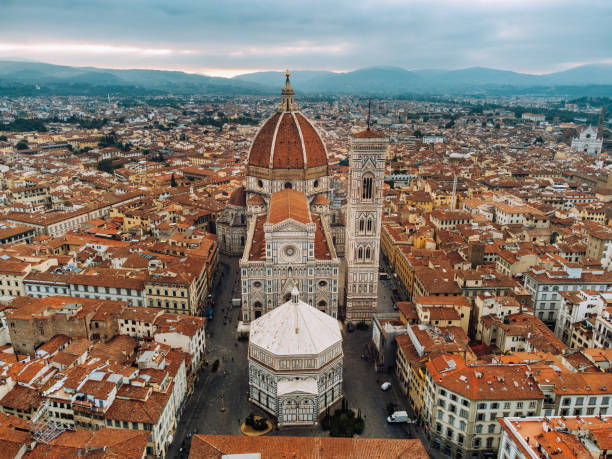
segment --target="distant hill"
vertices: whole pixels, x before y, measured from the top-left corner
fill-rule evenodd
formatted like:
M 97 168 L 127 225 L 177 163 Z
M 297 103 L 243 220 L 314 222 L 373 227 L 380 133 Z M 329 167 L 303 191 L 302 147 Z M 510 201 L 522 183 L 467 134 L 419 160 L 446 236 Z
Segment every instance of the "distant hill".
M 140 94 L 268 94 L 271 89 L 252 82 L 213 77 L 174 71 L 142 70 L 126 70 L 64 66 L 42 63 L 15 61 L 0 61 L 0 95 L 11 89 L 25 91 L 29 89 L 33 95 L 50 93 L 104 95 L 108 93 L 117 93 L 121 95 Z
M 313 70 L 291 71 L 292 84 L 298 94 L 340 94 L 393 96 L 427 94 L 435 95 L 458 94 L 514 95 L 535 94 L 575 97 L 588 96 L 594 97 L 612 96 L 612 65 L 599 64 L 580 66 L 565 71 L 542 75 L 525 74 L 509 71 L 478 67 L 455 70 L 407 70 L 400 67 L 371 67 L 344 73 Z M 284 72 L 259 72 L 240 75 L 233 78 L 212 77 L 175 71 L 139 70 L 125 70 L 84 67 L 73 67 L 25 61 L 0 61 L 0 95 L 19 96 L 54 94 L 59 95 L 120 95 L 193 94 L 228 95 L 249 94 L 277 94 L 284 81 Z
M 525 74 L 509 71 L 478 67 L 455 70 L 407 70 L 397 67 L 373 67 L 345 73 L 314 72 L 298 84 L 297 79 L 300 72 L 296 72 L 296 81 L 293 85 L 297 92 L 312 93 L 361 94 L 386 94 L 390 95 L 411 94 L 479 93 L 496 94 L 508 94 L 539 93 L 549 95 L 576 95 L 582 93 L 580 88 L 585 88 L 585 94 L 596 95 L 611 95 L 612 79 L 612 65 L 585 65 L 565 71 L 543 75 Z M 283 80 L 282 72 L 262 72 L 236 76 L 234 79 L 245 81 L 256 81 L 263 85 L 279 87 Z

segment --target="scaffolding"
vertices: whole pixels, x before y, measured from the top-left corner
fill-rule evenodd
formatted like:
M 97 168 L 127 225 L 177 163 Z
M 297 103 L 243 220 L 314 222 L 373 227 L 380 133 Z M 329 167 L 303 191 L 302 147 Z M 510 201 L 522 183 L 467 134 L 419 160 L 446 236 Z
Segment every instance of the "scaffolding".
M 35 428 L 31 431 L 32 439 L 37 442 L 47 444 L 51 441 L 56 438 L 64 432 L 67 428 L 62 424 L 58 423 L 53 420 L 49 420 L 43 423 L 36 424 Z

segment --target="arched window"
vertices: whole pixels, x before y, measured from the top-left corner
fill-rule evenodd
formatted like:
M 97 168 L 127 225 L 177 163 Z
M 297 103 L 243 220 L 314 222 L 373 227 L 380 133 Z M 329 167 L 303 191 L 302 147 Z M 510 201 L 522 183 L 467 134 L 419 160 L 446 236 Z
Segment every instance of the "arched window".
M 366 247 L 365 254 L 365 258 L 369 260 L 371 255 L 371 251 L 369 247 L 367 249 Z
M 373 231 L 372 230 L 373 223 L 371 218 L 368 218 L 367 225 L 367 231 L 369 232 Z
M 287 182 L 284 184 L 284 188 L 286 189 L 290 189 L 292 188 L 292 184 L 291 182 Z
M 373 178 L 371 175 L 367 175 L 363 177 L 362 188 L 362 199 L 367 200 L 371 200 L 373 195 Z
M 358 259 L 362 259 L 363 257 L 363 248 L 361 247 L 359 247 L 358 252 Z
M 365 227 L 365 223 L 363 218 L 362 217 L 359 221 L 359 231 L 362 232 L 363 232 Z

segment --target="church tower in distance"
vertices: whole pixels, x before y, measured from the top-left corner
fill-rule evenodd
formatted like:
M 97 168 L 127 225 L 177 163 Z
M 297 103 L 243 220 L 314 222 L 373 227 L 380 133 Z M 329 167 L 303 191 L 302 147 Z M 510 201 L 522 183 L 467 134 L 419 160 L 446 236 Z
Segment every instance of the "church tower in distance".
M 353 135 L 350 140 L 349 165 L 348 200 L 346 210 L 346 247 L 345 251 L 346 265 L 346 289 L 344 318 L 346 323 L 371 322 L 377 307 L 379 255 L 383 198 L 383 183 L 388 144 L 388 138 L 369 129 Z

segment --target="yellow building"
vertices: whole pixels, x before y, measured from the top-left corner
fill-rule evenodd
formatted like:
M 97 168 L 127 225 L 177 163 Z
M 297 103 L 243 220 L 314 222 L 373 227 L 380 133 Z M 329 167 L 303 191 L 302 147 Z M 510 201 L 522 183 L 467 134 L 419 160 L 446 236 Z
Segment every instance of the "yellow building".
M 401 247 L 412 245 L 412 234 L 406 229 L 408 228 L 395 222 L 390 222 L 382 224 L 381 235 L 381 249 L 388 261 L 390 267 L 394 270 L 396 269 L 397 256 Z
M 433 208 L 433 202 L 432 198 L 430 194 L 424 191 L 415 191 L 405 195 L 403 199 L 406 204 L 410 206 L 418 208 L 426 212 L 431 212 Z
M 426 375 L 425 370 L 425 363 L 430 359 L 426 356 L 421 358 L 418 354 L 409 336 L 405 334 L 394 337 L 397 343 L 396 366 L 396 374 L 401 390 L 408 398 L 415 413 L 418 418 L 422 412 L 424 397 L 424 388 Z
M 0 263 L 0 296 L 24 296 L 23 285 L 23 280 L 28 275 L 31 270 L 31 265 L 32 264 L 15 259 L 8 260 L 5 260 Z

